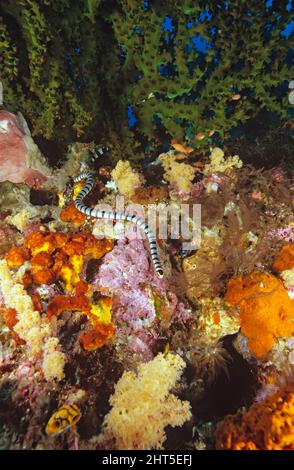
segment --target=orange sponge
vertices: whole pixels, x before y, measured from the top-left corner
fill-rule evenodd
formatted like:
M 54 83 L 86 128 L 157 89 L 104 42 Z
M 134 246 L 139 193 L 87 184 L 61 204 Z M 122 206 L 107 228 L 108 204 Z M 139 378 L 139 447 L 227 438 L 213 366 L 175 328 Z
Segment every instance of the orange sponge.
M 281 281 L 274 276 L 269 274 L 258 272 L 254 272 L 245 276 L 231 279 L 228 284 L 225 300 L 229 303 L 240 307 L 240 321 L 241 331 L 248 339 L 248 343 L 250 351 L 260 357 L 271 350 L 277 337 L 291 337 L 294 333 L 294 325 L 293 321 L 294 313 L 294 301 L 289 298 L 288 294 Z
M 274 271 L 279 272 L 281 272 L 285 270 L 290 270 L 294 268 L 294 243 L 287 245 L 284 246 L 278 254 L 274 262 L 273 267 Z
M 216 431 L 216 448 L 219 450 L 294 450 L 294 387 L 292 385 L 268 397 L 260 403 L 253 404 L 249 410 L 243 416 L 239 414 L 227 416 L 222 422 L 218 424 Z
M 85 215 L 79 211 L 78 211 L 74 205 L 75 204 L 71 204 L 69 207 L 65 208 L 64 207 L 60 213 L 60 219 L 65 222 L 70 222 L 74 224 L 75 226 L 79 227 L 83 225 L 85 221 Z
M 100 302 L 102 304 L 98 307 L 99 312 L 96 312 L 95 306 L 92 306 L 88 298 L 81 294 L 80 295 L 70 296 L 57 296 L 47 305 L 47 315 L 50 320 L 54 315 L 59 316 L 64 310 L 73 311 L 79 311 L 86 315 L 89 319 L 91 324 L 91 328 L 80 335 L 80 342 L 85 350 L 94 350 L 103 346 L 112 338 L 115 333 L 115 325 L 109 320 L 110 312 L 112 305 L 112 299 L 108 297 L 103 297 Z
M 49 320 L 54 316 L 59 316 L 62 312 L 66 310 L 71 311 L 80 311 L 87 315 L 90 315 L 90 303 L 88 298 L 83 295 L 75 296 L 57 295 L 50 301 L 47 307 L 47 315 Z
M 80 342 L 85 350 L 94 350 L 103 346 L 114 336 L 115 331 L 115 327 L 112 322 L 109 324 L 96 324 L 94 328 L 85 332 L 80 335 Z
M 21 247 L 11 247 L 5 256 L 7 263 L 9 267 L 17 267 L 22 266 L 25 261 L 29 259 L 30 255 L 29 250 L 25 248 Z
M 31 268 L 34 282 L 37 284 L 50 284 L 56 280 L 55 274 L 52 269 L 53 264 L 53 260 L 51 256 L 46 252 L 42 251 L 34 255 L 31 260 Z

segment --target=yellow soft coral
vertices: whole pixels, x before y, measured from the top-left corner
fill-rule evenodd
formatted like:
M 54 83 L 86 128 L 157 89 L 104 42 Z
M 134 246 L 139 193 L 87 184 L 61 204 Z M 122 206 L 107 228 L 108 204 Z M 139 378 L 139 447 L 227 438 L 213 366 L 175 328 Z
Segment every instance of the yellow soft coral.
M 196 173 L 196 169 L 190 165 L 183 163 L 178 163 L 176 160 L 176 154 L 172 151 L 159 155 L 159 159 L 163 165 L 164 171 L 164 179 L 172 186 L 179 191 L 187 193 L 191 190 L 192 182 L 194 178 Z
M 46 380 L 51 380 L 57 377 L 62 378 L 64 377 L 65 355 L 58 349 L 59 345 L 59 342 L 57 338 L 53 337 L 47 340 L 44 346 L 44 356 L 43 360 L 42 367 Z
M 138 173 L 132 169 L 131 164 L 127 161 L 119 160 L 116 166 L 111 173 L 112 178 L 116 184 L 117 187 L 120 194 L 127 197 L 130 197 L 135 194 L 136 188 L 140 187 L 144 182 L 144 178 Z
M 115 387 L 115 392 L 110 399 L 111 409 L 104 421 L 104 432 L 100 438 L 105 441 L 114 439 L 116 448 L 123 449 L 150 449 L 154 448 L 161 449 L 166 438 L 164 429 L 167 425 L 180 426 L 191 417 L 190 406 L 187 401 L 183 402 L 170 393 L 170 389 L 174 386 L 179 379 L 185 366 L 184 362 L 180 356 L 169 353 L 165 355 L 160 354 L 147 364 L 140 364 L 137 375 L 132 371 L 125 372 Z
M 219 450 L 294 450 L 294 387 L 292 385 L 268 397 L 263 402 L 252 405 L 248 412 L 241 416 L 240 414 L 227 416 L 218 426 L 216 432 L 216 448 Z
M 223 150 L 217 147 L 212 149 L 210 157 L 210 162 L 204 166 L 203 174 L 208 175 L 218 172 L 222 173 L 232 169 L 233 168 L 241 168 L 243 164 L 238 155 L 230 156 L 225 159 Z
M 258 272 L 254 272 L 245 276 L 232 279 L 229 281 L 225 299 L 229 304 L 240 306 L 240 321 L 241 331 L 248 339 L 248 343 L 250 351 L 260 357 L 271 350 L 277 337 L 291 337 L 294 333 L 294 302 L 290 299 L 286 290 L 281 281 L 274 276 L 269 274 Z
M 10 271 L 6 260 L 2 259 L 0 262 L 0 289 L 4 297 L 6 307 L 14 309 L 17 313 L 17 322 L 14 327 L 13 330 L 21 339 L 25 341 L 28 348 L 28 356 L 35 359 L 43 353 L 43 365 L 46 365 L 50 359 L 46 356 L 53 353 L 57 347 L 58 343 L 58 338 L 52 338 L 51 327 L 47 319 L 42 317 L 38 311 L 34 309 L 33 302 L 31 298 L 26 292 L 23 285 L 15 282 Z M 65 361 L 65 355 L 59 351 L 57 356 L 55 353 L 55 359 L 58 356 L 58 361 L 54 361 L 59 367 L 50 367 L 50 372 L 44 370 L 45 378 L 50 379 L 56 379 L 60 380 L 64 377 L 63 368 Z M 55 347 L 53 351 L 52 347 L 53 343 Z M 48 340 L 51 347 L 48 346 Z

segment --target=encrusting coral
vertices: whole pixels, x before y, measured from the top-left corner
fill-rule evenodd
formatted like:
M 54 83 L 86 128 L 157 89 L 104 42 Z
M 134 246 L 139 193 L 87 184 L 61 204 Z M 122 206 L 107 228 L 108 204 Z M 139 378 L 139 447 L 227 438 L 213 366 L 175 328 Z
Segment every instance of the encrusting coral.
M 111 409 L 104 421 L 104 429 L 100 440 L 114 440 L 114 447 L 120 449 L 161 449 L 166 438 L 165 431 L 165 426 L 182 426 L 191 416 L 189 402 L 180 400 L 170 392 L 180 377 L 185 366 L 184 362 L 179 355 L 169 353 L 165 355 L 159 354 L 150 362 L 140 365 L 137 374 L 131 371 L 125 372 L 115 387 L 115 392 L 110 399 Z
M 38 284 L 50 284 L 59 279 L 63 280 L 66 284 L 67 291 L 73 291 L 74 287 L 80 280 L 80 276 L 85 262 L 85 258 L 90 256 L 95 259 L 101 258 L 106 252 L 111 250 L 113 245 L 110 241 L 106 239 L 99 241 L 92 235 L 88 233 L 68 234 L 58 232 L 52 233 L 36 231 L 27 236 L 23 244 L 30 252 L 31 269 L 34 281 Z M 11 267 L 14 257 L 14 247 L 6 254 L 6 258 Z
M 293 385 L 285 388 L 271 395 L 259 403 L 252 405 L 249 410 L 242 415 L 239 413 L 233 416 L 229 415 L 223 421 L 218 424 L 216 432 L 216 448 L 219 450 L 294 450 L 294 436 L 293 432 L 294 424 L 294 392 Z

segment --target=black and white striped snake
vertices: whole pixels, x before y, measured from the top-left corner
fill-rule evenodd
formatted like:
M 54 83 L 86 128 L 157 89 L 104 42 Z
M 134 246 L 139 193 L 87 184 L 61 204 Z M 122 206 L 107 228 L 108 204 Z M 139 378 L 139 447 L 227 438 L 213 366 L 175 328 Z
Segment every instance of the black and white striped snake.
M 78 194 L 74 202 L 77 209 L 81 212 L 91 217 L 114 220 L 128 221 L 132 222 L 138 226 L 144 231 L 147 236 L 150 247 L 151 256 L 155 271 L 159 277 L 163 277 L 163 270 L 160 263 L 158 253 L 158 248 L 156 238 L 153 232 L 150 230 L 148 225 L 140 218 L 134 215 L 130 215 L 121 213 L 96 209 L 85 206 L 82 202 L 88 193 L 92 190 L 94 183 L 94 177 L 92 173 L 85 171 L 74 178 L 74 182 L 76 183 L 86 179 L 86 182 L 83 188 Z

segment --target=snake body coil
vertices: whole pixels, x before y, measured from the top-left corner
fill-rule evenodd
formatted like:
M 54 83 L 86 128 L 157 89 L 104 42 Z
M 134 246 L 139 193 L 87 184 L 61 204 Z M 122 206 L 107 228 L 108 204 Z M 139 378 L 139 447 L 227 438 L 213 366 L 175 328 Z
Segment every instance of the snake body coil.
M 85 206 L 82 202 L 88 193 L 92 190 L 94 183 L 94 178 L 91 172 L 83 172 L 73 179 L 75 183 L 79 182 L 82 180 L 86 179 L 85 185 L 81 191 L 78 194 L 75 200 L 75 207 L 81 212 L 85 214 L 94 218 L 99 218 L 113 220 L 129 221 L 134 223 L 138 226 L 144 231 L 147 236 L 150 247 L 151 256 L 154 267 L 159 277 L 163 277 L 163 271 L 159 260 L 158 253 L 157 241 L 155 236 L 146 223 L 142 219 L 135 216 L 130 215 L 122 213 L 101 210 L 92 208 Z

